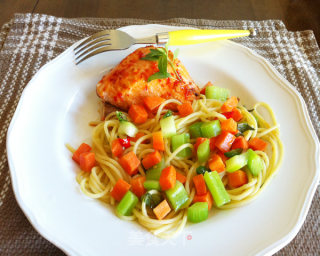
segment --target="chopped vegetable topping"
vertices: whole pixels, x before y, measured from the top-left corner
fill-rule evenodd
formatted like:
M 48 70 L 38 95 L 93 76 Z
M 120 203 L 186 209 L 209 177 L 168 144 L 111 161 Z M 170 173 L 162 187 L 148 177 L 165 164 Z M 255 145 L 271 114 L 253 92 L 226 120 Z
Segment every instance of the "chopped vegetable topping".
M 129 190 L 131 187 L 131 185 L 127 183 L 127 182 L 120 178 L 114 186 L 111 192 L 111 195 L 115 200 L 120 201 L 123 197 Z
M 153 211 L 158 220 L 160 220 L 164 218 L 164 217 L 170 213 L 171 209 L 167 201 L 165 200 L 164 200 L 154 208 Z
M 211 171 L 217 171 L 219 173 L 224 171 L 225 169 L 225 165 L 223 161 L 219 155 L 217 154 L 215 154 L 209 159 L 208 164 Z
M 227 173 L 228 179 L 228 185 L 233 188 L 237 188 L 243 186 L 243 185 L 248 183 L 248 180 L 247 175 L 244 171 L 240 170 L 239 170 L 232 173 Z
M 208 217 L 209 208 L 208 207 L 208 203 L 206 202 L 197 202 L 188 208 L 188 212 L 187 217 L 188 215 L 188 221 L 195 223 L 198 223 L 203 221 L 207 219 Z
M 150 207 L 152 209 L 156 207 L 161 201 L 163 198 L 160 193 L 154 193 L 152 194 L 148 192 L 147 193 L 143 195 L 141 199 L 146 203 L 146 206 Z
M 193 109 L 191 104 L 192 103 L 188 102 L 177 106 L 179 113 L 180 116 L 183 117 L 187 116 L 193 113 Z
M 243 150 L 242 148 L 238 148 L 233 150 L 232 150 L 228 152 L 224 153 L 225 156 L 229 158 L 233 157 L 233 156 L 241 154 Z
M 170 189 L 174 187 L 176 182 L 176 171 L 174 167 L 173 166 L 169 166 L 162 170 L 162 172 L 159 180 L 160 184 L 162 190 L 166 190 Z
M 173 112 L 170 110 L 169 110 L 163 115 L 163 119 L 167 118 L 168 117 L 173 115 Z
M 213 172 L 207 172 L 204 174 L 204 178 L 207 185 L 216 204 L 219 207 L 229 202 L 230 202 L 230 197 L 225 188 L 218 173 L 215 171 Z
M 205 172 L 211 172 L 211 170 L 204 166 L 199 166 L 198 168 L 197 166 L 196 173 L 198 174 L 202 174 L 203 176 Z
M 143 158 L 142 163 L 145 169 L 148 169 L 157 164 L 160 163 L 160 162 L 162 158 L 160 153 L 157 150 L 155 151 L 151 153 L 150 153 Z
M 176 134 L 176 128 L 173 116 L 169 116 L 169 117 L 160 120 L 160 125 L 162 133 L 164 138 L 169 138 L 174 135 Z
M 128 174 L 132 176 L 138 172 L 138 168 L 140 164 L 140 162 L 139 160 L 133 151 L 130 151 L 130 152 L 122 156 L 119 160 L 119 162 L 122 167 Z
M 137 196 L 130 191 L 128 191 L 117 206 L 116 209 L 118 214 L 122 216 L 130 216 L 132 213 L 132 211 L 135 207 L 139 200 L 138 200 Z
M 239 123 L 237 126 L 239 133 L 243 134 L 245 131 L 249 130 L 253 130 L 255 129 L 246 123 Z

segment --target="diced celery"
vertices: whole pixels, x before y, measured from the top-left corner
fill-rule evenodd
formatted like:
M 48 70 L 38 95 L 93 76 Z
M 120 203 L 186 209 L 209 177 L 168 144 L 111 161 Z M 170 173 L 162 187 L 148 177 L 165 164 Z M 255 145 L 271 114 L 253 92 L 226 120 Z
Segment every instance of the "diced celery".
M 259 174 L 262 170 L 264 166 L 263 160 L 261 158 L 258 154 L 251 149 L 250 149 L 247 151 L 248 161 L 247 165 L 249 170 L 252 174 L 254 176 L 258 176 Z
M 167 198 L 172 208 L 176 211 L 180 209 L 188 200 L 189 198 L 187 193 L 183 185 L 183 184 L 178 181 L 176 181 L 176 183 L 174 187 L 170 189 L 165 191 L 166 195 Z
M 234 172 L 240 169 L 246 165 L 247 165 L 248 159 L 248 157 L 246 153 L 242 153 L 244 154 L 236 155 L 227 160 L 226 161 L 226 171 L 232 173 L 230 172 Z
M 121 200 L 119 204 L 117 205 L 116 209 L 119 215 L 126 216 L 130 216 L 132 213 L 132 211 L 136 205 L 138 201 L 139 201 L 137 196 L 133 193 L 130 191 L 128 191 Z
M 215 100 L 225 101 L 230 95 L 230 91 L 228 89 L 224 88 L 222 88 L 214 86 L 208 86 L 207 88 L 206 86 L 205 94 L 207 99 L 217 99 Z
M 163 157 L 160 162 L 147 170 L 146 173 L 146 180 L 159 180 L 162 171 L 165 167 L 165 161 Z
M 136 133 L 138 132 L 138 128 L 132 123 L 128 121 L 120 121 L 119 129 L 118 130 L 119 134 L 125 134 L 130 137 L 135 137 Z
M 156 190 L 161 191 L 161 187 L 159 181 L 153 180 L 146 180 L 143 184 L 145 189 L 148 190 Z
M 208 209 L 208 203 L 206 202 L 196 202 L 196 203 L 189 207 L 188 210 L 187 214 L 188 218 L 188 221 L 194 223 L 198 223 L 203 221 L 207 219 L 208 217 L 209 210 Z
M 225 188 L 218 173 L 215 171 L 211 172 L 205 172 L 204 177 L 206 184 L 207 185 L 216 204 L 219 207 L 229 202 L 230 202 L 230 197 Z
M 203 163 L 207 161 L 209 159 L 210 153 L 210 140 L 208 139 L 207 138 L 204 142 L 199 145 L 197 151 L 197 155 L 199 163 Z
M 219 120 L 213 120 L 215 121 L 203 123 L 201 127 L 201 132 L 203 137 L 210 138 L 215 137 L 221 133 L 221 129 L 220 122 Z
M 174 152 L 178 147 L 182 146 L 182 145 L 190 142 L 190 135 L 187 133 L 182 133 L 184 134 L 174 135 L 171 138 L 171 144 L 172 152 Z M 177 155 L 177 156 L 182 157 L 189 157 L 192 153 L 191 148 L 188 147 L 180 151 Z
M 204 122 L 197 122 L 189 126 L 189 131 L 191 135 L 192 138 L 195 138 L 202 137 L 201 127 L 203 123 Z
M 176 129 L 175 125 L 174 118 L 173 116 L 170 116 L 160 120 L 160 125 L 162 132 L 164 138 L 169 138 L 174 135 L 176 134 Z

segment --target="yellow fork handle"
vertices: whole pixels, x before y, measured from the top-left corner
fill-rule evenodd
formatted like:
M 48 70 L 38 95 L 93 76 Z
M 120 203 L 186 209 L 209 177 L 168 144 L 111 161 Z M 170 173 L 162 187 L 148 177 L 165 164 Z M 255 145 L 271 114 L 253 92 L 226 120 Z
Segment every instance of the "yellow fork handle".
M 169 45 L 173 46 L 176 45 L 186 45 L 195 44 L 214 41 L 234 38 L 241 37 L 249 36 L 251 31 L 247 30 L 177 30 L 179 31 L 174 31 L 168 32 L 169 36 L 168 46 Z

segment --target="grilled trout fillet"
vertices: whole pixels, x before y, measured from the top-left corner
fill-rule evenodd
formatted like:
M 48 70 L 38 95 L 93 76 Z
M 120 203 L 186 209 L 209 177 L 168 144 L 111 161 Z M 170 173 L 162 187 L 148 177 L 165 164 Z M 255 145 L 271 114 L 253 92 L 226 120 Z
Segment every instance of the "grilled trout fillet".
M 173 63 L 177 74 L 176 74 L 169 64 L 167 72 L 171 74 L 170 78 L 151 80 L 153 81 L 148 82 L 148 77 L 159 71 L 157 61 L 142 60 L 141 58 L 148 54 L 154 47 L 152 46 L 148 46 L 137 49 L 129 55 L 100 80 L 97 86 L 97 94 L 103 101 L 111 104 L 121 109 L 126 110 L 133 104 L 141 104 L 144 96 L 159 96 L 166 99 L 176 99 L 184 103 L 187 102 L 191 102 L 200 95 L 200 90 L 193 80 L 180 60 L 176 58 Z M 173 59 L 173 54 L 169 51 L 169 58 Z M 171 104 L 169 108 L 175 108 L 175 104 Z

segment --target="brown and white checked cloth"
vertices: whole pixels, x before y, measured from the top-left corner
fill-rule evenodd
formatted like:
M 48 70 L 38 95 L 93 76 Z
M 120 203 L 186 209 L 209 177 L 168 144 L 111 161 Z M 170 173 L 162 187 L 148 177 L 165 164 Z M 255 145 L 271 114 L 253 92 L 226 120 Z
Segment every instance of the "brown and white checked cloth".
M 243 38 L 234 40 L 252 49 L 270 61 L 275 67 L 302 95 L 308 107 L 309 112 L 318 137 L 320 136 L 320 52 L 312 31 L 292 32 L 288 31 L 283 23 L 277 20 L 255 21 L 216 21 L 210 20 L 177 18 L 163 21 L 155 21 L 135 19 L 110 19 L 82 18 L 70 19 L 34 14 L 17 14 L 0 29 L 0 114 L 0 218 L 0 255 L 65 255 L 61 251 L 40 236 L 32 227 L 18 206 L 14 196 L 10 181 L 9 170 L 6 155 L 6 132 L 22 92 L 29 81 L 39 68 L 62 52 L 75 42 L 98 31 L 106 29 L 115 29 L 119 27 L 128 25 L 153 23 L 182 26 L 191 26 L 206 29 L 220 28 L 233 29 L 245 29 L 252 27 L 258 31 L 258 35 L 252 39 Z M 306 220 L 302 228 L 294 240 L 275 255 L 320 255 L 320 193 L 319 188 L 316 193 Z

